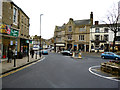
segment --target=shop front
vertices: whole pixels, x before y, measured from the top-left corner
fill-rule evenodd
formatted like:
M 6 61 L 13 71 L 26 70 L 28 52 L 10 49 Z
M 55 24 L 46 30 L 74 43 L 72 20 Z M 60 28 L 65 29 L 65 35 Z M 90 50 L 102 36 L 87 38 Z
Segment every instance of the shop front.
M 55 49 L 58 53 L 59 52 L 65 49 L 65 45 L 66 47 L 65 43 L 56 43 L 55 45 Z
M 29 49 L 29 40 L 27 39 L 20 38 L 20 52 L 22 53 L 24 57 L 28 55 Z
M 8 56 L 7 57 L 8 50 L 10 47 L 13 51 L 15 49 L 17 52 L 17 48 L 18 44 L 17 46 L 18 38 L 19 30 L 13 29 L 8 25 L 2 24 L 1 23 L 0 28 L 1 42 L 1 58 L 7 58 Z

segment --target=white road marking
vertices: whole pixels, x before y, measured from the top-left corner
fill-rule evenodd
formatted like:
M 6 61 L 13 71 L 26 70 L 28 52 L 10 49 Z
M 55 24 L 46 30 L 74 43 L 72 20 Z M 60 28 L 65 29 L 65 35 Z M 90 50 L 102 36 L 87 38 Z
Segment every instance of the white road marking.
M 100 67 L 100 65 L 98 66 L 93 66 L 89 68 L 89 72 L 90 72 L 95 75 L 100 77 L 105 78 L 111 80 L 118 81 L 116 82 L 120 81 L 120 80 L 115 79 L 113 79 L 117 77 L 107 77 L 96 73 L 92 71 L 92 68 L 99 67 Z

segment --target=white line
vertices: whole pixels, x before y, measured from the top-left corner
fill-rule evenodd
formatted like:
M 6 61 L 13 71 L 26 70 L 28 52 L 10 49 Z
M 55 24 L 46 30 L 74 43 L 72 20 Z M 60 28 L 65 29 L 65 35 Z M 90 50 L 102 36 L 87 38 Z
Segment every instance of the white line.
M 95 75 L 100 77 L 112 80 L 117 81 L 117 82 L 120 81 L 120 80 L 112 79 L 116 77 L 109 77 L 103 76 L 92 71 L 91 69 L 96 67 L 100 67 L 100 65 L 98 66 L 93 66 L 89 68 L 89 72 L 90 72 Z

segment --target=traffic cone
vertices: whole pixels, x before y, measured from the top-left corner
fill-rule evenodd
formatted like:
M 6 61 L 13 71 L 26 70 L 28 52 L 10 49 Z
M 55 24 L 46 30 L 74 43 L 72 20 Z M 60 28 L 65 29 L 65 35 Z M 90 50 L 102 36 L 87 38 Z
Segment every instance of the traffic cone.
M 79 53 L 78 58 L 82 58 L 81 53 Z

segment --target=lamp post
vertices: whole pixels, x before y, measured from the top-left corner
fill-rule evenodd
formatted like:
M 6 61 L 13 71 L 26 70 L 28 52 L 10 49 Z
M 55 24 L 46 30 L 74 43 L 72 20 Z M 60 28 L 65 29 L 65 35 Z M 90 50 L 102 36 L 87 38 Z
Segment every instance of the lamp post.
M 44 14 L 40 14 L 40 59 L 41 57 L 41 52 L 42 54 L 41 49 L 42 49 L 41 46 L 41 16 Z

